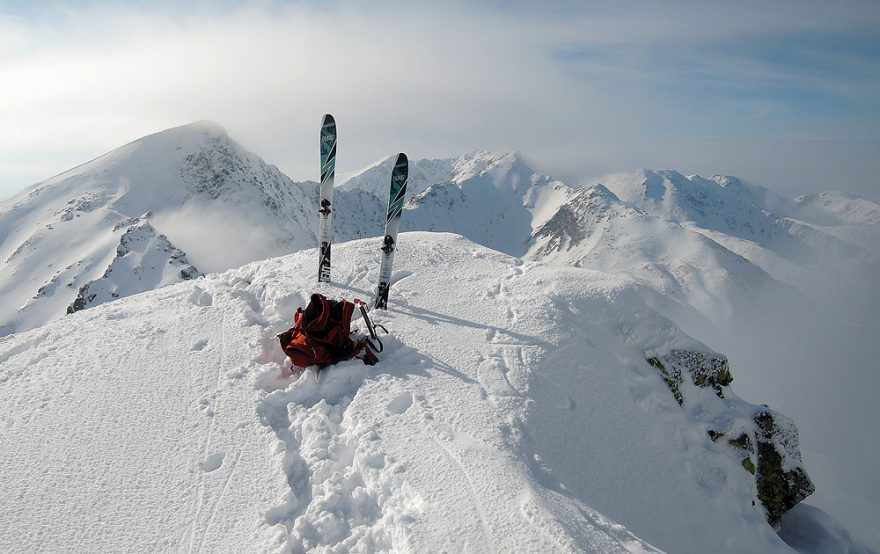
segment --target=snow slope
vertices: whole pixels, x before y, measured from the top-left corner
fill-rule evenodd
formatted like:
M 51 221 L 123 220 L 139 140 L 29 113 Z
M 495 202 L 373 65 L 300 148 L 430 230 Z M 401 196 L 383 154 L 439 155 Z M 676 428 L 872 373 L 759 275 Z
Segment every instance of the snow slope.
M 880 375 L 875 370 L 880 348 L 875 338 L 880 329 L 880 226 L 870 222 L 870 202 L 827 194 L 821 196 L 835 215 L 834 224 L 797 208 L 797 201 L 780 199 L 765 189 L 725 175 L 706 179 L 670 171 L 641 170 L 602 178 L 603 186 L 574 191 L 563 184 L 537 180 L 530 191 L 541 191 L 540 218 L 516 187 L 501 186 L 490 176 L 478 176 L 459 182 L 431 187 L 411 200 L 402 220 L 405 228 L 456 232 L 491 248 L 530 259 L 608 271 L 631 277 L 650 288 L 643 289 L 645 301 L 699 340 L 729 355 L 740 370 L 736 388 L 742 394 L 782 408 L 803 425 L 804 446 L 820 488 L 811 500 L 840 518 L 879 549 L 880 537 L 875 524 L 880 483 L 870 461 L 880 455 L 880 433 L 871 423 L 876 412 L 870 392 L 880 388 Z
M 143 231 L 163 236 L 153 257 L 167 254 L 164 262 L 156 260 L 152 267 L 185 259 L 195 267 L 185 275 L 229 269 L 247 262 L 298 250 L 315 244 L 315 228 L 310 207 L 317 205 L 317 183 L 296 183 L 230 139 L 222 128 L 210 122 L 200 122 L 150 135 L 32 187 L 0 204 L 0 335 L 33 328 L 65 313 L 83 289 L 112 271 L 117 286 L 95 297 L 94 302 L 140 292 L 188 278 L 180 272 L 135 271 L 140 265 L 132 259 L 121 261 L 130 223 L 148 213 L 149 228 Z M 358 191 L 338 194 L 338 241 L 382 233 L 379 222 L 383 207 L 370 195 Z
M 709 430 L 758 432 L 748 422 L 766 409 L 740 401 L 725 384 L 700 389 L 686 375 L 678 384 L 682 407 L 648 356 L 666 357 L 676 349 L 713 355 L 643 303 L 639 285 L 621 276 L 518 260 L 449 234 L 401 234 L 390 311 L 373 315 L 392 332 L 374 369 L 351 360 L 326 371 L 318 384 L 312 371 L 293 379 L 275 338 L 314 289 L 314 250 L 261 262 L 77 312 L 57 324 L 0 338 L 0 467 L 5 468 L 0 495 L 0 551 L 244 551 L 655 552 L 647 542 L 670 552 L 790 552 L 767 523 L 762 507 L 753 505 L 756 481 L 740 462 L 744 452 L 706 434 Z M 369 297 L 375 280 L 376 240 L 341 244 L 335 253 L 334 282 L 322 290 L 332 296 Z M 796 437 L 787 437 L 784 457 L 791 468 L 796 464 Z
M 734 388 L 743 395 L 778 407 L 799 422 L 805 459 L 818 485 L 816 494 L 808 499 L 845 522 L 848 528 L 876 549 L 880 549 L 880 533 L 874 523 L 880 514 L 876 500 L 880 495 L 880 481 L 874 462 L 880 454 L 880 432 L 874 424 L 876 410 L 872 392 L 880 388 L 880 374 L 875 370 L 880 348 L 875 338 L 880 332 L 880 227 L 865 219 L 871 202 L 849 201 L 833 193 L 818 195 L 828 201 L 827 209 L 835 212 L 835 221 L 796 208 L 796 201 L 784 201 L 759 188 L 732 177 L 685 177 L 677 172 L 643 170 L 602 179 L 621 199 L 651 215 L 674 222 L 744 258 L 780 282 L 797 289 L 799 297 L 779 293 L 778 287 L 751 289 L 758 305 L 725 333 L 715 332 L 724 322 L 699 326 L 669 310 L 664 311 L 696 338 L 729 355 L 740 376 Z M 742 280 L 739 272 L 728 272 L 728 283 L 718 282 L 713 287 L 734 286 Z M 661 239 L 664 245 L 678 244 L 669 237 Z M 649 254 L 645 262 L 659 261 Z M 744 302 L 731 302 L 740 309 Z

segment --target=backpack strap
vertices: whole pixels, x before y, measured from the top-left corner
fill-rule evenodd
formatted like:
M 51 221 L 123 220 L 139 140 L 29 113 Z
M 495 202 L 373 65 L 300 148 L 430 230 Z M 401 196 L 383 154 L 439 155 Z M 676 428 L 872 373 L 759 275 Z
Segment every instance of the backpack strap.
M 351 334 L 351 319 L 354 312 L 355 306 L 353 303 L 346 300 L 342 300 L 342 310 L 340 322 L 341 334 L 342 336 L 347 337 Z

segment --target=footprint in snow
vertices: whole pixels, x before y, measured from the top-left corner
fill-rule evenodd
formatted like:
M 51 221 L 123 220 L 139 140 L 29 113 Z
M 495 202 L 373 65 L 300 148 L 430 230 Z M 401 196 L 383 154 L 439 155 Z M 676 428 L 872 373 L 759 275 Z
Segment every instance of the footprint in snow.
M 190 301 L 195 304 L 199 306 L 211 306 L 213 303 L 213 295 L 209 292 L 205 291 L 199 287 L 197 285 L 190 296 Z
M 203 350 L 207 347 L 208 343 L 208 339 L 203 339 L 195 343 L 191 349 L 193 351 L 199 351 Z
M 402 414 L 413 404 L 413 398 L 411 393 L 407 391 L 397 396 L 386 405 L 387 409 L 393 413 Z
M 225 452 L 215 452 L 207 457 L 204 462 L 200 464 L 200 468 L 204 473 L 212 472 L 218 469 L 222 466 L 225 456 Z

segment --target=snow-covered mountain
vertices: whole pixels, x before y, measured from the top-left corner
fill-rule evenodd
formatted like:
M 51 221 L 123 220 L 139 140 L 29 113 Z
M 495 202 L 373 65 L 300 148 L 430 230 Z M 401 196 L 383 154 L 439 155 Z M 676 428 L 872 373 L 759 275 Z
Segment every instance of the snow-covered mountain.
M 69 311 L 179 281 L 207 272 L 235 267 L 249 261 L 299 250 L 314 244 L 316 231 L 310 208 L 317 204 L 317 183 L 294 183 L 275 168 L 233 142 L 219 126 L 204 121 L 147 136 L 37 185 L 0 204 L 0 335 L 33 328 Z M 342 241 L 381 233 L 381 203 L 365 192 L 341 192 L 335 200 L 338 207 L 336 239 Z
M 105 304 L 67 317 L 63 329 L 51 326 L 0 338 L 0 409 L 7 429 L 0 437 L 0 463 L 8 477 L 0 495 L 0 549 L 7 551 L 379 551 L 656 552 L 792 552 L 767 523 L 812 490 L 800 464 L 795 427 L 783 415 L 739 399 L 729 387 L 735 368 L 646 305 L 632 280 L 590 270 L 523 261 L 448 234 L 401 234 L 390 311 L 373 314 L 390 332 L 379 365 L 369 369 L 353 359 L 325 371 L 318 383 L 311 371 L 292 379 L 275 337 L 313 290 L 314 249 Z M 367 240 L 340 245 L 335 252 L 335 282 L 323 291 L 332 296 L 368 295 L 375 281 L 375 241 Z M 782 532 L 802 541 L 805 529 L 824 540 L 824 547 L 867 553 L 820 510 L 792 510 L 781 522 Z
M 581 190 L 558 209 L 555 215 L 535 231 L 525 258 L 548 261 L 627 275 L 659 292 L 663 298 L 694 309 L 703 316 L 693 324 L 715 324 L 725 329 L 735 317 L 748 317 L 741 312 L 753 308 L 755 298 L 770 290 L 783 294 L 796 294 L 754 264 L 702 235 L 667 219 L 653 215 L 620 201 L 617 196 L 601 184 Z M 683 317 L 687 316 L 680 310 L 676 310 Z
M 164 235 L 158 235 L 148 221 L 142 221 L 147 217 L 135 219 L 116 226 L 125 230 L 121 237 L 115 256 L 105 272 L 100 278 L 86 283 L 80 288 L 76 298 L 67 309 L 67 314 L 118 298 L 162 287 L 183 280 L 190 280 L 203 275 L 198 270 L 188 263 L 185 253 L 173 246 Z M 42 289 L 43 295 L 51 295 L 51 291 Z
M 665 219 L 756 243 L 802 265 L 816 264 L 830 256 L 855 258 L 861 250 L 811 227 L 767 211 L 756 200 L 754 189 L 736 178 L 723 176 L 707 179 L 697 176 L 685 176 L 675 171 L 640 170 L 636 172 L 610 175 L 599 180 L 623 201 Z

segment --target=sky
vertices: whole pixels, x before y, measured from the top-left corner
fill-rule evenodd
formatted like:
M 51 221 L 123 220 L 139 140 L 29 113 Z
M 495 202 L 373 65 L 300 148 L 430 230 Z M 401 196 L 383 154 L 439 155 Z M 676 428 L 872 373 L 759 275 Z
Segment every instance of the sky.
M 392 153 L 404 151 L 413 159 L 450 157 L 475 149 L 521 152 L 536 170 L 574 184 L 608 173 L 640 168 L 675 169 L 685 173 L 735 175 L 787 195 L 839 189 L 880 201 L 880 0 L 815 1 L 795 0 L 721 2 L 681 0 L 451 2 L 259 1 L 134 2 L 0 0 L 0 199 L 147 134 L 206 118 L 222 125 L 234 139 L 297 180 L 318 179 L 318 131 L 323 113 L 334 113 L 339 127 L 338 174 L 350 173 Z

